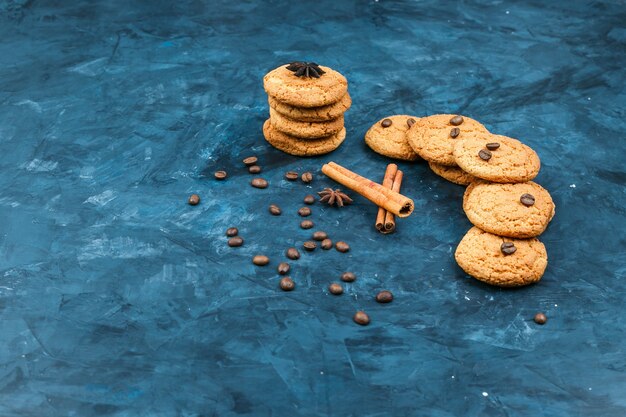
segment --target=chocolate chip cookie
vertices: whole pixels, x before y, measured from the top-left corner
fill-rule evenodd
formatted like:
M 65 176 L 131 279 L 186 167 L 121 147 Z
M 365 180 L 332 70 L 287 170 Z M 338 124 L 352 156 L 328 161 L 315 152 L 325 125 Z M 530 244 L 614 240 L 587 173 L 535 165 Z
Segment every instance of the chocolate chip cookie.
M 419 118 L 418 117 L 403 115 L 389 116 L 378 121 L 365 133 L 365 143 L 374 151 L 382 155 L 401 160 L 412 161 L 418 159 L 418 156 L 409 145 L 407 141 L 406 134 L 409 129 Z

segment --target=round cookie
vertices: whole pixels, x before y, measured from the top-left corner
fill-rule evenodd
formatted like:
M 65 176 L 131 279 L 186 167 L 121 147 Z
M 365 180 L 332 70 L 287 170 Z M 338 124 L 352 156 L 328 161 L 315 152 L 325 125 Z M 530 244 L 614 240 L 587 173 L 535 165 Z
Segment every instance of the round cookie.
M 453 151 L 455 144 L 468 137 L 472 137 L 477 133 L 488 133 L 487 129 L 477 121 L 467 117 L 447 114 L 441 114 L 420 118 L 409 130 L 407 134 L 407 140 L 412 149 L 425 160 L 443 165 L 453 166 L 457 165 L 454 160 Z M 453 118 L 462 117 L 460 124 L 453 124 Z M 457 131 L 454 129 L 458 129 L 458 134 L 453 138 Z
M 454 156 L 457 163 L 463 170 L 479 178 L 494 182 L 505 183 L 525 182 L 534 179 L 540 170 L 540 161 L 538 155 L 528 146 L 515 139 L 499 135 L 485 134 L 469 138 L 457 143 L 454 148 Z M 499 144 L 498 149 L 490 150 L 486 148 L 487 143 Z M 479 155 L 482 153 L 489 160 L 484 159 Z
M 286 153 L 297 156 L 313 156 L 325 154 L 331 152 L 340 146 L 345 139 L 346 133 L 345 127 L 338 133 L 327 138 L 311 140 L 309 139 L 300 139 L 286 134 L 274 128 L 268 118 L 263 126 L 263 131 L 265 139 L 274 147 Z
M 348 84 L 346 78 L 338 72 L 323 66 L 318 66 L 325 72 L 319 78 L 307 77 L 304 76 L 300 77 L 296 76 L 294 72 L 287 69 L 288 65 L 283 65 L 271 71 L 264 76 L 264 88 L 267 94 L 282 102 L 298 107 L 314 107 L 325 106 L 336 102 L 346 94 Z
M 434 173 L 439 176 L 453 183 L 460 185 L 470 185 L 477 178 L 467 173 L 457 166 L 450 166 L 429 162 L 429 166 Z
M 473 183 L 466 189 L 463 200 L 463 208 L 470 221 L 476 226 L 488 232 L 503 236 L 518 238 L 528 238 L 538 236 L 545 230 L 554 213 L 555 206 L 549 193 L 537 183 L 531 182 L 511 184 L 503 184 L 478 181 Z M 534 203 L 530 206 L 522 204 L 520 197 L 525 194 L 531 194 L 534 198 Z
M 321 122 L 335 119 L 344 114 L 351 106 L 352 102 L 349 93 L 346 93 L 340 100 L 335 103 L 326 106 L 305 108 L 307 107 L 295 107 L 280 101 L 271 96 L 268 96 L 268 100 L 270 107 L 290 119 L 299 121 L 310 122 Z
M 491 285 L 503 287 L 516 287 L 531 284 L 540 280 L 547 266 L 547 253 L 543 244 L 537 238 L 525 239 L 518 239 L 504 238 L 484 231 L 476 227 L 474 227 L 468 231 L 459 244 L 455 252 L 455 258 L 459 266 L 468 274 L 479 280 Z M 515 249 L 514 253 L 507 255 L 503 254 L 502 246 L 504 242 L 514 245 Z
M 324 122 L 303 122 L 297 121 L 287 118 L 270 107 L 270 121 L 274 128 L 290 135 L 293 136 L 304 139 L 310 139 L 321 138 L 329 136 L 339 132 L 344 128 L 344 119 L 342 115 L 336 119 Z
M 372 150 L 379 154 L 393 158 L 409 161 L 414 161 L 419 157 L 407 143 L 406 134 L 410 127 L 409 122 L 411 120 L 415 123 L 419 118 L 406 115 L 395 115 L 387 117 L 376 122 L 365 134 L 365 142 Z M 387 120 L 391 121 L 390 125 L 386 127 L 382 123 Z

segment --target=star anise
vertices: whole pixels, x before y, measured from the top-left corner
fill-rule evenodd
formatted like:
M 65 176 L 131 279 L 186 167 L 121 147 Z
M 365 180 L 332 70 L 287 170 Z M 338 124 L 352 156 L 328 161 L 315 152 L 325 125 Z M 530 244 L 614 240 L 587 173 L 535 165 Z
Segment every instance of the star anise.
M 301 77 L 305 76 L 308 77 L 318 78 L 325 73 L 319 66 L 319 65 L 313 62 L 291 62 L 286 68 L 290 71 L 294 72 L 296 76 Z
M 329 204 L 331 206 L 335 204 L 340 207 L 342 207 L 353 202 L 353 200 L 339 189 L 334 190 L 330 188 L 326 188 L 318 193 L 320 197 L 320 202 Z

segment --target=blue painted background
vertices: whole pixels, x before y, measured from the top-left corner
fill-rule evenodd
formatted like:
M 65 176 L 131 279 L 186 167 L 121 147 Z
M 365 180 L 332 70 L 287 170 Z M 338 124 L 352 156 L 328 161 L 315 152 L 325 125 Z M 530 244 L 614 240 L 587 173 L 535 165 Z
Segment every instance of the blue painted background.
M 267 1 L 55 1 L 1 0 L 0 13 L 0 415 L 5 416 L 611 416 L 626 415 L 625 151 L 626 7 L 623 1 Z M 470 226 L 461 209 L 462 189 L 433 175 L 424 163 L 400 164 L 406 175 L 403 192 L 415 199 L 417 210 L 390 236 L 379 235 L 372 226 L 377 209 L 361 198 L 345 211 L 313 206 L 316 228 L 351 244 L 351 253 L 307 252 L 291 269 L 298 288 L 290 294 L 278 291 L 275 270 L 285 248 L 308 239 L 296 213 L 304 195 L 332 184 L 318 173 L 322 163 L 332 159 L 370 178 L 381 179 L 388 160 L 369 151 L 361 140 L 369 125 L 385 115 L 403 113 L 419 116 L 441 112 L 462 113 L 482 121 L 492 131 L 522 139 L 539 152 L 543 166 L 537 181 L 550 190 L 558 208 L 556 218 L 543 236 L 551 261 L 540 284 L 519 290 L 493 289 L 465 276 L 453 260 L 453 249 Z M 336 68 L 348 77 L 354 104 L 346 118 L 348 139 L 333 155 L 308 160 L 287 156 L 265 145 L 260 129 L 268 111 L 261 77 L 276 65 L 303 58 Z M 271 188 L 253 190 L 240 159 L 257 154 Z M 327 295 L 326 286 L 344 270 L 354 270 L 360 278 L 340 298 Z M 318 175 L 311 186 L 281 180 L 285 170 L 310 170 Z M 247 243 L 239 249 L 226 248 L 224 231 L 228 226 L 238 226 Z M 382 288 L 393 290 L 396 300 L 390 305 L 377 305 L 371 297 Z M 369 327 L 357 327 L 350 319 L 356 309 L 366 309 L 373 321 Z M 254 268 L 249 259 L 260 252 L 273 258 L 270 268 Z M 265 210 L 270 203 L 280 204 L 285 214 L 271 218 Z M 530 321 L 537 310 L 550 317 L 543 328 Z M 201 194 L 202 204 L 191 208 L 185 201 L 192 191 Z M 212 180 L 216 169 L 226 169 L 230 175 L 225 183 Z

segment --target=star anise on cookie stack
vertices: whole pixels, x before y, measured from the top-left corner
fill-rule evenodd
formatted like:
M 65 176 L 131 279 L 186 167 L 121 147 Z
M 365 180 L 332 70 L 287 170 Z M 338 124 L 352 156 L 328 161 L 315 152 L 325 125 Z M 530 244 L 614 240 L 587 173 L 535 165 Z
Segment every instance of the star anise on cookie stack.
M 335 204 L 339 207 L 342 207 L 353 202 L 353 200 L 339 189 L 334 190 L 330 188 L 326 188 L 318 193 L 320 197 L 320 202 L 325 203 L 331 206 Z
M 326 73 L 319 66 L 319 65 L 313 62 L 291 62 L 286 68 L 290 71 L 294 72 L 296 76 L 301 77 L 305 76 L 308 77 L 317 78 Z

